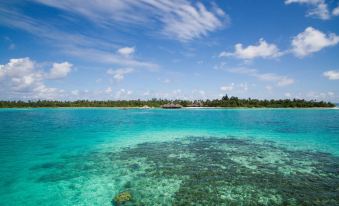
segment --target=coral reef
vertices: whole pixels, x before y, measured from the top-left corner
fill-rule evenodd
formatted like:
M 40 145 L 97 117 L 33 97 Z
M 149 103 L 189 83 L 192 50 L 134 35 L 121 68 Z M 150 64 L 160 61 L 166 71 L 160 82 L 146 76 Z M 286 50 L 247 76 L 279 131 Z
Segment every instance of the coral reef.
M 70 181 L 77 178 L 80 171 L 91 177 L 104 177 L 108 176 L 117 191 L 128 191 L 133 195 L 133 199 L 127 195 L 121 197 L 131 200 L 132 205 L 253 205 L 339 205 L 339 157 L 326 153 L 316 151 L 294 150 L 277 145 L 273 142 L 257 142 L 249 139 L 206 137 L 188 137 L 166 142 L 146 142 L 114 152 L 94 152 L 83 156 L 65 157 L 65 162 L 47 163 L 40 165 L 41 169 L 50 169 L 58 172 L 51 172 L 51 176 L 41 176 L 36 179 L 40 182 L 59 181 Z M 65 173 L 64 170 L 73 171 L 73 173 Z M 38 166 L 33 168 L 33 170 L 40 170 Z
M 339 159 L 329 154 L 309 151 L 295 151 L 277 146 L 270 142 L 261 144 L 233 138 L 216 138 L 190 137 L 188 142 L 178 140 L 173 142 L 153 143 L 147 143 L 139 144 L 136 148 L 132 148 L 122 151 L 119 155 L 119 159 L 124 160 L 132 159 L 136 157 L 146 157 L 146 164 L 151 165 L 145 175 L 154 178 L 178 179 L 182 181 L 179 190 L 175 192 L 173 205 L 240 205 L 335 205 L 339 203 L 338 192 L 339 181 L 338 177 Z
M 132 194 L 130 192 L 126 191 L 124 192 L 122 192 L 115 196 L 112 201 L 113 202 L 117 205 L 121 205 L 127 202 L 132 200 Z

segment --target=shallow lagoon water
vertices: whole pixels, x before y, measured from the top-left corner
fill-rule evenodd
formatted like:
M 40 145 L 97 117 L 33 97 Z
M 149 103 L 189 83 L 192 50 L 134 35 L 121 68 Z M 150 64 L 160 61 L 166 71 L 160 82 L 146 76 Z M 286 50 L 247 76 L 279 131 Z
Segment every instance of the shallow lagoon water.
M 127 205 L 277 205 L 338 205 L 339 141 L 339 110 L 331 109 L 198 109 L 166 110 L 154 109 L 146 110 L 136 109 L 124 110 L 105 108 L 69 108 L 65 109 L 0 109 L 0 160 L 2 164 L 0 168 L 0 205 L 112 205 L 112 197 L 123 191 L 131 192 L 133 198 Z

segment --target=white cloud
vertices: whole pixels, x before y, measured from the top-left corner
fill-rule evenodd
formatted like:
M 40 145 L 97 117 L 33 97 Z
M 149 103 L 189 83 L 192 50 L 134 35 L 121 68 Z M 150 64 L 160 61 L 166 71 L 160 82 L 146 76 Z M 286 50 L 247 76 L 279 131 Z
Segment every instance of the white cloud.
M 313 53 L 317 52 L 326 47 L 334 46 L 339 43 L 339 36 L 333 33 L 326 34 L 312 27 L 307 27 L 304 31 L 293 38 L 291 44 L 292 47 L 291 52 L 296 56 L 300 58 L 307 56 Z M 219 54 L 219 57 L 228 57 L 232 56 L 240 59 L 251 60 L 257 58 L 275 58 L 281 56 L 285 54 L 290 51 L 281 52 L 278 47 L 274 44 L 267 43 L 264 39 L 260 39 L 257 45 L 250 45 L 246 47 L 239 43 L 235 45 L 235 52 L 230 52 L 224 51 Z
M 260 39 L 257 45 L 250 45 L 244 48 L 242 44 L 239 43 L 235 45 L 235 51 L 231 53 L 225 51 L 220 53 L 220 57 L 234 56 L 234 57 L 242 59 L 248 59 L 246 60 L 257 58 L 274 58 L 278 57 L 282 55 L 282 51 L 281 53 L 278 48 L 275 44 L 271 44 L 267 43 L 264 39 Z
M 284 96 L 290 98 L 292 96 L 290 92 L 287 92 L 283 95 L 286 95 Z
M 188 95 L 183 95 L 188 99 L 194 100 L 199 99 L 205 99 L 208 97 L 206 96 L 207 94 L 204 90 L 198 89 L 194 89 L 190 92 L 192 93 Z
M 305 97 L 308 99 L 325 100 L 325 101 L 332 100 L 336 96 L 334 92 L 330 91 L 319 92 L 311 91 L 309 92 L 307 92 Z
M 169 80 L 168 78 L 164 80 L 163 79 L 163 83 L 168 84 L 172 82 L 170 78 Z
M 94 81 L 97 83 L 101 83 L 103 81 L 101 80 L 103 79 L 99 78 Z
M 333 9 L 332 14 L 334 16 L 339 16 L 339 6 L 337 6 L 337 7 Z
M 203 90 L 199 90 L 198 93 L 203 96 L 207 93 Z
M 276 83 L 277 86 L 285 86 L 290 85 L 294 83 L 294 79 L 291 78 L 287 76 L 275 74 L 276 73 L 261 73 L 255 69 L 246 68 L 242 67 L 237 67 L 239 68 L 227 68 L 223 70 L 225 70 L 232 73 L 241 74 L 254 77 L 260 80 L 265 81 L 272 82 Z
M 213 31 L 223 26 L 223 22 L 219 19 L 220 15 L 225 16 L 224 13 L 218 12 L 208 11 L 206 7 L 200 2 L 193 5 L 187 1 L 179 1 L 181 2 L 172 1 L 172 9 L 166 9 L 167 11 L 166 15 L 164 15 L 162 20 L 165 24 L 163 31 L 164 34 L 168 36 L 173 37 L 182 41 L 187 41 L 204 36 Z M 220 7 L 218 10 L 221 11 Z
M 133 92 L 131 90 L 121 89 L 117 91 L 116 94 L 116 98 L 119 99 L 127 99 Z
M 135 48 L 133 47 L 125 47 L 118 49 L 117 53 L 126 57 L 128 57 L 134 54 L 135 52 Z
M 104 92 L 108 94 L 111 94 L 113 90 L 112 89 L 111 87 L 107 87 Z
M 220 87 L 220 90 L 223 92 L 236 92 L 240 93 L 247 92 L 249 88 L 247 83 L 240 83 L 238 84 L 233 83 Z
M 254 76 L 261 80 L 265 81 L 269 81 L 276 82 L 277 85 L 280 86 L 286 86 L 294 83 L 294 80 L 286 76 L 283 76 L 272 73 L 257 73 L 252 75 Z
M 58 49 L 66 54 L 81 58 L 83 60 L 107 64 L 115 64 L 125 66 L 141 67 L 151 69 L 155 69 L 159 66 L 153 63 L 142 61 L 138 59 L 127 56 L 124 56 L 118 53 L 109 52 L 114 48 L 119 46 L 111 40 L 105 40 L 80 34 L 71 33 L 68 31 L 63 31 L 45 22 L 40 19 L 36 19 L 17 12 L 15 10 L 4 7 L 0 7 L 0 24 L 23 30 L 44 40 L 51 42 L 53 46 L 58 47 Z
M 27 58 L 14 59 L 10 59 L 8 63 L 4 65 L 0 65 L 0 93 L 2 98 L 13 98 L 20 99 L 27 98 L 31 99 L 42 98 L 46 99 L 50 98 L 54 98 L 60 95 L 64 91 L 59 89 L 46 86 L 44 82 L 46 74 L 38 70 L 35 62 L 30 59 L 31 58 L 25 57 Z
M 181 89 L 174 89 L 174 90 L 166 92 L 162 91 L 163 92 L 153 92 L 149 95 L 156 98 L 167 99 L 187 99 L 187 96 L 183 93 Z
M 177 90 L 173 90 L 172 92 L 174 95 L 178 95 L 182 93 L 181 89 L 175 89 Z
M 330 70 L 325 72 L 322 74 L 330 80 L 339 80 L 339 70 Z
M 8 87 L 10 84 L 11 89 L 15 90 L 16 91 L 21 91 L 26 89 L 32 86 L 37 82 L 40 82 L 43 78 L 43 73 L 38 71 L 34 71 L 35 65 L 35 63 L 28 58 L 24 58 L 20 59 L 10 59 L 10 61 L 5 65 L 0 65 L 1 71 L 0 75 L 1 79 L 2 79 L 6 78 L 7 82 L 6 82 Z
M 66 0 L 62 1 L 56 0 L 51 0 L 47 1 L 43 0 L 36 0 L 37 2 L 83 16 L 96 23 L 104 27 L 115 27 L 117 22 L 134 25 L 140 25 L 159 23 L 155 25 L 161 25 L 160 33 L 171 38 L 177 39 L 181 41 L 187 41 L 204 36 L 222 27 L 228 20 L 228 18 L 224 11 L 215 4 L 213 4 L 213 8 L 209 10 L 205 5 L 199 2 L 194 3 L 190 1 L 186 0 L 160 1 L 150 0 L 139 0 L 141 1 L 129 0 L 100 1 L 82 0 L 84 1 L 73 0 Z
M 224 86 L 220 87 L 220 90 L 224 92 L 229 92 L 233 90 L 234 88 L 234 83 L 231 83 L 231 84 Z
M 311 27 L 307 27 L 305 31 L 299 34 L 293 38 L 292 43 L 292 51 L 296 56 L 301 58 L 311 54 L 320 50 L 327 47 L 333 46 L 339 43 L 339 36 L 333 33 L 327 34 L 327 35 L 324 33 Z
M 328 5 L 326 4 L 325 0 L 285 0 L 285 4 L 290 4 L 295 3 L 304 4 L 308 5 L 312 7 L 307 13 L 307 16 L 313 16 L 321 19 L 326 20 L 330 18 L 330 14 L 328 9 Z
M 194 89 L 190 91 L 184 91 L 180 89 L 173 89 L 175 90 L 165 91 L 158 91 L 148 90 L 142 94 L 142 97 L 147 99 L 151 98 L 168 99 L 176 99 L 189 100 L 206 99 L 209 97 L 213 97 L 207 95 L 210 94 L 203 90 L 199 89 Z
M 247 83 L 240 83 L 238 87 L 239 87 L 241 92 L 247 92 L 249 88 Z
M 268 91 L 271 92 L 273 89 L 273 87 L 269 85 L 268 85 L 264 88 Z
M 144 92 L 143 95 L 144 96 L 150 96 L 151 92 L 152 91 L 148 90 Z
M 119 55 L 113 54 L 109 52 L 99 50 L 95 49 L 90 49 L 74 47 L 67 47 L 67 53 L 77 57 L 86 58 L 86 60 L 91 60 L 97 62 L 109 64 L 116 64 L 124 66 L 133 67 L 145 68 L 151 71 L 154 71 L 158 69 L 159 65 L 152 63 L 148 62 L 140 61 L 136 59 Z
M 330 96 L 334 96 L 335 94 L 335 93 L 330 91 L 326 93 L 328 94 L 326 95 Z
M 78 90 L 72 90 L 71 93 L 72 95 L 77 96 L 78 96 L 80 91 Z
M 133 72 L 135 70 L 132 68 L 118 68 L 120 69 L 112 70 L 114 69 L 109 69 L 107 70 L 107 74 L 112 75 L 115 80 L 119 81 L 124 79 L 125 75 L 126 75 Z
M 58 79 L 66 77 L 71 71 L 73 65 L 68 62 L 64 62 L 62 63 L 53 63 L 53 65 L 48 75 L 47 75 L 49 79 Z

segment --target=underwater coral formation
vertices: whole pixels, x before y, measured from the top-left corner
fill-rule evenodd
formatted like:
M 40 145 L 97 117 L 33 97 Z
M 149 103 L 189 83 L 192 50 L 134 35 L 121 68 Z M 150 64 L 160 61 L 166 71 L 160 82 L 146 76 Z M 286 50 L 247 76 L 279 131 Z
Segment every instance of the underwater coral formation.
M 125 203 L 131 200 L 132 200 L 132 194 L 130 192 L 126 191 L 124 192 L 122 192 L 115 196 L 112 201 L 114 203 L 117 205 L 120 205 Z
M 134 148 L 126 149 L 119 154 L 119 159 L 126 161 L 135 158 L 144 157 L 147 164 L 152 166 L 146 170 L 145 176 L 157 179 L 165 178 L 172 179 L 177 179 L 181 181 L 179 190 L 174 193 L 173 205 L 257 205 L 335 205 L 339 203 L 338 191 L 339 181 L 338 177 L 339 159 L 326 153 L 306 151 L 292 151 L 269 142 L 261 144 L 246 140 L 231 138 L 215 138 L 191 137 L 186 139 L 171 142 L 143 143 Z
M 129 200 L 127 205 L 245 205 L 339 205 L 339 157 L 326 153 L 316 151 L 292 150 L 269 141 L 257 142 L 249 139 L 209 137 L 186 137 L 167 142 L 146 142 L 114 152 L 94 152 L 83 156 L 65 157 L 65 163 L 45 164 L 41 165 L 42 170 L 52 169 L 56 172 L 37 178 L 38 182 L 59 181 L 69 181 L 78 178 L 78 173 L 86 171 L 89 177 L 108 176 L 113 182 L 114 187 L 120 191 L 129 191 L 129 195 L 121 196 L 123 200 Z M 73 173 L 64 173 L 63 170 L 74 171 Z M 72 164 L 68 162 L 81 162 L 81 164 Z M 120 205 L 119 201 L 115 201 L 116 205 Z M 33 170 L 40 170 L 36 166 Z

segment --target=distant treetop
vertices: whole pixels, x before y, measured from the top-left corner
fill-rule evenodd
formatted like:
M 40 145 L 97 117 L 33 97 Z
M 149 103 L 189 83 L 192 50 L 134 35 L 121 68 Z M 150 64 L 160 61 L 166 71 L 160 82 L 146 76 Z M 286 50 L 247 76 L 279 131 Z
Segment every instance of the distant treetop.
M 249 99 L 240 99 L 237 97 L 230 97 L 229 98 L 227 94 L 220 99 L 206 100 L 172 100 L 162 99 L 140 100 L 111 100 L 99 101 L 95 100 L 91 101 L 87 100 L 67 101 L 38 100 L 36 101 L 0 101 L 0 108 L 14 108 L 35 107 L 33 108 L 42 107 L 142 107 L 146 105 L 150 107 L 160 107 L 167 104 L 177 104 L 186 107 L 193 105 L 197 107 L 201 106 L 206 107 L 229 107 L 233 108 L 240 107 L 256 108 L 254 107 L 277 108 L 299 108 L 322 107 L 335 107 L 336 105 L 332 103 L 328 102 L 312 100 L 296 99 L 262 100 L 247 98 Z

